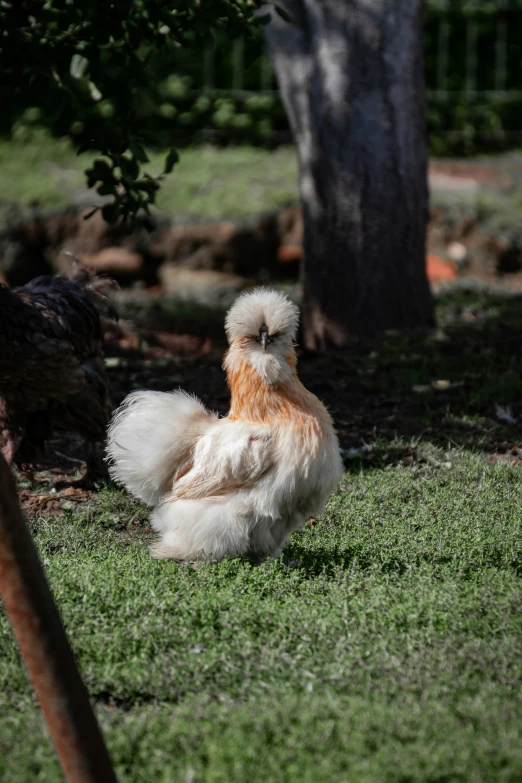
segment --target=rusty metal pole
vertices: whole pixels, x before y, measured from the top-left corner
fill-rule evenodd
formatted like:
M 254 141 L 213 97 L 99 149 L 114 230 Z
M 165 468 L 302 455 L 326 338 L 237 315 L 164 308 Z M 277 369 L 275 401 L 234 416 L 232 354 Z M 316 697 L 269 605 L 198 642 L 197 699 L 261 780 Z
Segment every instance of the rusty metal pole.
M 86 688 L 82 680 L 35 547 L 18 502 L 16 487 L 10 470 L 0 452 L 0 594 L 3 600 L 63 770 L 67 783 L 118 783 L 108 753 L 90 703 Z

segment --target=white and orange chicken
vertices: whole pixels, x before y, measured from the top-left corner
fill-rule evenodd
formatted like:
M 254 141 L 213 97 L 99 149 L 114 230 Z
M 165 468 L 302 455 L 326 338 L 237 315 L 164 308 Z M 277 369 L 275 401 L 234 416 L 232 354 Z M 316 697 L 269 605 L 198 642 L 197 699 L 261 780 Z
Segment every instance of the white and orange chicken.
M 228 312 L 225 327 L 230 347 L 223 363 L 231 393 L 231 408 L 224 419 L 207 410 L 200 401 L 184 392 L 137 391 L 130 394 L 115 415 L 109 429 L 108 450 L 112 477 L 154 509 L 150 523 L 161 536 L 151 550 L 156 557 L 217 561 L 228 555 L 278 556 L 292 531 L 323 509 L 324 503 L 342 476 L 342 465 L 337 438 L 329 414 L 321 402 L 303 386 L 297 376 L 294 343 L 298 322 L 298 308 L 282 293 L 262 288 L 240 296 Z

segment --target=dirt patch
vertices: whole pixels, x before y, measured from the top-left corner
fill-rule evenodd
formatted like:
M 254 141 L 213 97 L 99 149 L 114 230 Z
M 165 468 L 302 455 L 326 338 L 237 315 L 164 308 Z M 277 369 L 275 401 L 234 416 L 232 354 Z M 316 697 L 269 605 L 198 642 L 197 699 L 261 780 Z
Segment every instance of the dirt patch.
M 98 217 L 85 222 L 81 215 L 66 214 L 23 221 L 5 230 L 0 237 L 0 279 L 11 285 L 22 285 L 37 274 L 63 272 L 69 261 L 62 251 L 66 249 L 74 253 L 88 266 L 117 280 L 122 287 L 166 292 L 182 300 L 227 307 L 240 292 L 254 285 L 285 281 L 297 282 L 303 253 L 303 225 L 300 207 L 294 206 L 261 217 L 247 225 L 235 225 L 229 222 L 160 226 L 152 235 L 138 228 L 128 237 L 118 227 L 108 226 Z M 522 289 L 522 230 L 517 211 L 501 220 L 493 206 L 485 207 L 473 200 L 442 203 L 439 193 L 432 209 L 428 226 L 426 264 L 428 277 L 435 287 L 444 280 L 474 278 L 487 283 Z M 464 181 L 474 183 L 482 194 L 480 182 L 494 177 L 486 168 L 479 171 L 480 179 L 458 177 L 444 173 L 447 193 L 458 191 Z M 500 176 L 497 171 L 496 185 L 508 183 L 510 174 Z M 462 164 L 454 163 L 449 170 L 462 168 Z
M 60 516 L 66 508 L 68 509 L 92 499 L 95 490 L 84 490 L 70 486 L 59 492 L 40 492 L 29 489 L 21 489 L 19 493 L 19 497 L 21 505 L 26 515 L 31 518 L 37 516 L 44 516 L 49 515 Z M 62 479 L 67 481 L 68 477 L 63 475 Z
M 522 159 L 517 155 L 508 155 L 496 158 L 472 159 L 467 160 L 447 159 L 431 160 L 429 168 L 430 185 L 432 189 L 437 182 L 437 178 L 442 178 L 448 189 L 461 189 L 464 181 L 470 185 L 483 185 L 496 189 L 503 189 L 517 187 L 522 181 Z
M 0 233 L 0 273 L 9 285 L 21 286 L 38 274 L 63 273 L 69 262 L 62 251 L 67 250 L 79 257 L 86 265 L 117 280 L 123 286 L 137 285 L 148 288 L 159 285 L 169 291 L 182 292 L 194 286 L 237 291 L 248 285 L 249 280 L 263 281 L 297 277 L 300 253 L 293 259 L 279 257 L 280 248 L 287 245 L 299 247 L 302 243 L 302 222 L 300 209 L 294 206 L 261 216 L 246 223 L 216 222 L 205 224 L 174 224 L 163 222 L 152 234 L 138 226 L 129 236 L 119 224 L 108 226 L 97 212 L 90 220 L 84 220 L 84 213 L 72 210 L 47 216 L 38 214 L 15 221 Z

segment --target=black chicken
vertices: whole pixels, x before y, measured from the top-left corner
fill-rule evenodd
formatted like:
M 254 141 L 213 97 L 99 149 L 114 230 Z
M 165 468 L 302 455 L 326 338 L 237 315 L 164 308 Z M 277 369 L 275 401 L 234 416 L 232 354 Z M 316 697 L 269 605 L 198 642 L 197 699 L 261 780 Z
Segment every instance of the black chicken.
M 93 478 L 103 465 L 95 443 L 104 440 L 110 413 L 106 373 L 102 349 L 102 318 L 117 320 L 119 316 L 102 290 L 117 287 L 113 280 L 99 277 L 75 263 L 69 278 L 48 276 L 38 277 L 22 288 L 12 289 L 0 284 L 0 449 L 9 463 L 24 468 L 36 465 L 42 459 L 46 440 L 50 438 L 54 427 L 81 434 L 85 442 L 87 458 L 87 477 Z

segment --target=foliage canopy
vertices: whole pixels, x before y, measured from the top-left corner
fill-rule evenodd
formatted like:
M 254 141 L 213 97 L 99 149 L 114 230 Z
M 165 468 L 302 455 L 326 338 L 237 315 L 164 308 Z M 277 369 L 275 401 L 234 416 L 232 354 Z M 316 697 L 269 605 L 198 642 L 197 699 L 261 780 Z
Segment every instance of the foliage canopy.
M 86 172 L 89 187 L 95 187 L 99 195 L 114 197 L 102 209 L 104 217 L 109 223 L 121 216 L 130 222 L 139 213 L 144 213 L 147 219 L 162 177 L 171 171 L 177 160 L 176 150 L 169 150 L 165 161 L 163 175 L 154 178 L 141 169 L 148 161 L 140 126 L 140 103 L 155 80 L 152 62 L 154 55 L 168 43 L 177 47 L 195 47 L 220 29 L 232 38 L 241 35 L 249 35 L 269 20 L 269 16 L 256 14 L 263 0 L 133 0 L 123 3 L 98 0 L 1 0 L 0 5 L 0 94 L 3 106 L 12 108 L 38 107 L 52 103 L 54 111 L 77 119 L 80 128 L 80 151 L 93 150 L 102 154 Z

